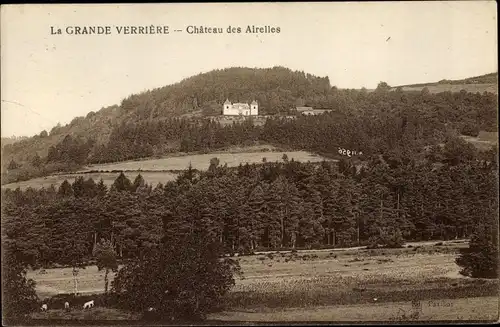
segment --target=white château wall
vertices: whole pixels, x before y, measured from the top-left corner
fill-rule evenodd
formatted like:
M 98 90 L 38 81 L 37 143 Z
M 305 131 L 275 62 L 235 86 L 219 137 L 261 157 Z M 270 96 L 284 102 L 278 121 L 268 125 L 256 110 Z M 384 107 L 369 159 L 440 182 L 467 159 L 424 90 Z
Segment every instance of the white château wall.
M 246 116 L 257 116 L 258 114 L 258 104 L 255 100 L 254 102 L 253 100 L 251 104 L 245 103 L 232 103 L 228 100 L 226 100 L 223 106 L 223 115 L 230 115 L 235 116 L 233 115 L 241 116 L 239 115 Z

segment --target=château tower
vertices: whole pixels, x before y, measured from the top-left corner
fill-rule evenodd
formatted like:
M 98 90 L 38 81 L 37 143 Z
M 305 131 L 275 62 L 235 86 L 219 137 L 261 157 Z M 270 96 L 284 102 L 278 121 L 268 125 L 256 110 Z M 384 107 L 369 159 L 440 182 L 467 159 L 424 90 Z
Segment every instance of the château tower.
M 258 104 L 255 100 L 253 101 L 252 102 L 250 106 L 250 115 L 258 115 Z

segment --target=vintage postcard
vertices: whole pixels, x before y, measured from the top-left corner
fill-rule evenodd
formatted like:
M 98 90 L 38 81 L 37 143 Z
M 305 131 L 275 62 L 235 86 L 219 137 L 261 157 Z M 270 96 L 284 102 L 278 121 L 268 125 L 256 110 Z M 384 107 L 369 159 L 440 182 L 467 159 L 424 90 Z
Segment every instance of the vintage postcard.
M 2 317 L 4 325 L 255 324 L 307 324 L 497 322 L 499 317 L 498 278 L 498 103 L 497 3 L 493 1 L 405 1 L 400 2 L 93 4 L 1 5 L 1 135 Z

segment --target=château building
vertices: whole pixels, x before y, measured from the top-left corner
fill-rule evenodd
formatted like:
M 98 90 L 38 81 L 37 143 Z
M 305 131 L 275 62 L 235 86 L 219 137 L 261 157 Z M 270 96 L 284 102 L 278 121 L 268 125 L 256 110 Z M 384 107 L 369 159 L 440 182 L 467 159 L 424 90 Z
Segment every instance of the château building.
M 303 115 L 320 115 L 328 112 L 332 112 L 334 110 L 330 109 L 315 109 L 312 107 L 296 107 L 295 110 L 299 113 Z
M 245 103 L 231 103 L 228 99 L 224 102 L 223 109 L 223 115 L 234 116 L 258 116 L 258 104 L 255 100 L 250 103 L 251 104 Z

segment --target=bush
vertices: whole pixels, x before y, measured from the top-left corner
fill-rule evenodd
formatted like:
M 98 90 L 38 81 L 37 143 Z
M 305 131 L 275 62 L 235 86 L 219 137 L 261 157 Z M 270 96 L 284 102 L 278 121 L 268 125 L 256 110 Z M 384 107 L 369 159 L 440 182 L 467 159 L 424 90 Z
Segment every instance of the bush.
M 390 228 L 392 229 L 384 229 L 380 230 L 379 236 L 374 236 L 370 237 L 367 247 L 367 249 L 375 249 L 380 247 L 387 248 L 402 248 L 404 245 L 404 240 L 402 234 L 400 230 L 396 228 L 396 229 Z
M 254 253 L 254 251 L 248 246 L 240 246 L 237 250 L 237 251 L 240 256 L 245 255 L 253 255 Z
M 165 240 L 163 244 L 146 255 L 141 259 L 128 264 L 120 270 L 112 284 L 112 293 L 116 296 L 119 306 L 125 309 L 141 312 L 147 312 L 148 308 L 155 308 L 157 319 L 194 320 L 204 319 L 208 313 L 220 308 L 222 298 L 235 283 L 233 274 L 240 272 L 238 261 L 223 257 L 223 250 L 220 244 L 208 241 L 204 238 L 196 235 L 192 235 L 180 240 Z
M 498 278 L 498 228 L 495 228 L 496 224 L 490 224 L 482 223 L 481 222 L 472 236 L 469 244 L 469 248 L 460 249 L 460 254 L 456 261 L 457 265 L 462 266 L 461 274 L 472 277 L 481 278 Z
M 466 121 L 468 122 L 464 122 L 460 127 L 460 130 L 461 134 L 468 136 L 477 137 L 479 134 L 480 130 L 478 125 L 473 122 L 472 122 Z

